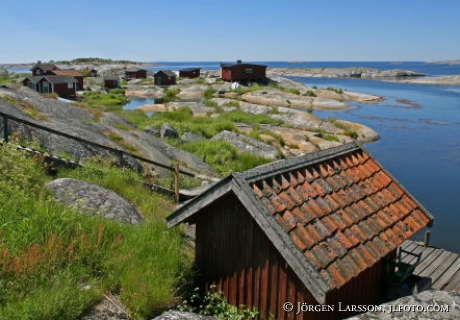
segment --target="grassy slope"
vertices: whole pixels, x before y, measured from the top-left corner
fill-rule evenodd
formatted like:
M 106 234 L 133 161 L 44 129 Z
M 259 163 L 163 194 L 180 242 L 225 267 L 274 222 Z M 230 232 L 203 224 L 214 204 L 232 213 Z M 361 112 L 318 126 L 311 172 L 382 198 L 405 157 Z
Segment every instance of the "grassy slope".
M 107 291 L 118 293 L 136 319 L 148 319 L 175 301 L 178 284 L 189 263 L 178 229 L 168 230 L 163 219 L 174 208 L 172 203 L 143 189 L 136 181 L 138 177 L 127 171 L 109 168 L 103 176 L 88 170 L 61 172 L 60 175 L 74 177 L 104 186 L 115 191 L 132 203 L 144 214 L 145 222 L 139 226 L 124 225 L 116 222 L 76 213 L 54 201 L 43 189 L 43 183 L 49 179 L 44 173 L 43 165 L 8 146 L 0 146 L 0 265 L 0 319 L 77 319 Z

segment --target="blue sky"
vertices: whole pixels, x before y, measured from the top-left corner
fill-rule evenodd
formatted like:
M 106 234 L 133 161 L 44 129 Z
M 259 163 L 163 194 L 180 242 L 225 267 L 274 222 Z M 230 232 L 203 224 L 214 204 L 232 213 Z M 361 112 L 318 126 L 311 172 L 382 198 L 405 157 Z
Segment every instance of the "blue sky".
M 432 61 L 460 59 L 460 0 L 289 0 L 281 1 L 259 0 L 171 0 L 167 1 L 145 0 L 80 0 L 76 1 L 48 0 L 33 1 L 15 0 L 1 0 L 1 31 L 0 63 L 28 62 L 71 59 L 81 57 L 96 57 L 145 61 L 233 61 L 237 59 L 253 61 Z

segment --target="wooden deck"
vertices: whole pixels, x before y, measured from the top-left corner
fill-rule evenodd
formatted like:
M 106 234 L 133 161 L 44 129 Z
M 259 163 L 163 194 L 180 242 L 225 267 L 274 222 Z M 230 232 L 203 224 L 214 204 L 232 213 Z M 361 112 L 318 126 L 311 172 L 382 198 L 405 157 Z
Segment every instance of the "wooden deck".
M 447 291 L 456 291 L 460 292 L 460 254 L 451 252 L 446 250 L 429 246 L 428 247 L 411 240 L 407 240 L 400 246 L 405 250 L 418 254 L 422 253 L 420 264 L 415 269 L 414 274 L 420 277 L 429 278 L 431 279 L 431 288 L 433 289 Z M 403 256 L 403 261 L 409 263 L 414 261 L 415 257 L 409 255 Z

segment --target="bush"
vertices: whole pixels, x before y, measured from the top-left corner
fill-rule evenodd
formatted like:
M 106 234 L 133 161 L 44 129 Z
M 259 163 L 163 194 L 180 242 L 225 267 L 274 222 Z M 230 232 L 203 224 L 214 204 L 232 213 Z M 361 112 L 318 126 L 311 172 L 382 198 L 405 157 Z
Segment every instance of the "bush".
M 316 97 L 317 96 L 315 92 L 316 91 L 310 90 L 308 90 L 306 94 L 308 96 L 312 97 Z
M 336 92 L 336 93 L 341 94 L 343 93 L 343 89 L 340 88 L 328 87 L 325 89 L 328 90 Z
M 201 294 L 197 287 L 188 299 L 184 301 L 180 307 L 180 311 L 185 311 L 197 313 L 203 315 L 217 317 L 221 319 L 232 320 L 248 320 L 257 319 L 258 311 L 254 309 L 251 310 L 242 305 L 238 308 L 228 303 L 224 296 L 219 292 L 215 292 L 215 286 L 211 286 L 211 291 Z

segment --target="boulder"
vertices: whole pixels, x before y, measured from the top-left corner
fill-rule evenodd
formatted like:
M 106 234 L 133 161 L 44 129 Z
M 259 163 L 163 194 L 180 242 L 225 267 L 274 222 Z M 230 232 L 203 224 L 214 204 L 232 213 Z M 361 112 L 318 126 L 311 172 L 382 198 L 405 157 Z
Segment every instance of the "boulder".
M 201 136 L 190 132 L 186 132 L 181 136 L 181 140 L 184 142 L 197 141 L 205 140 L 205 138 Z
M 248 136 L 224 130 L 210 139 L 216 141 L 221 140 L 229 142 L 242 152 L 246 152 L 261 156 L 270 159 L 274 160 L 278 158 L 278 150 L 272 146 L 255 139 Z
M 160 137 L 160 130 L 156 128 L 155 128 L 152 126 L 149 125 L 144 128 L 144 132 L 145 132 L 155 137 Z
M 75 208 L 83 213 L 91 215 L 99 215 L 111 219 L 115 219 L 125 223 L 137 224 L 143 220 L 141 216 L 134 206 L 129 203 L 114 192 L 99 186 L 75 179 L 67 178 L 61 178 L 48 182 L 45 186 L 53 193 L 55 198 L 59 201 L 70 207 Z
M 167 123 L 166 123 L 161 126 L 160 134 L 161 138 L 178 138 L 178 136 L 179 136 L 177 131 L 171 124 Z

